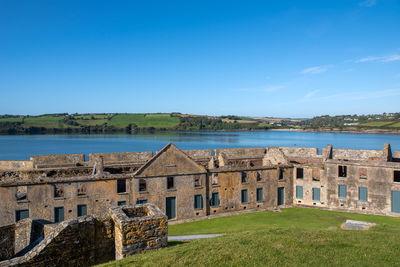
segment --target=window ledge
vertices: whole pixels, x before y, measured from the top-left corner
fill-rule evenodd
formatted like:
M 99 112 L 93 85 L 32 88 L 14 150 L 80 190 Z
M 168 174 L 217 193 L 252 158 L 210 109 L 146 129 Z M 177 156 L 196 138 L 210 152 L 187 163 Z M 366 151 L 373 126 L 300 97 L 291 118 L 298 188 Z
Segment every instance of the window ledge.
M 148 194 L 150 192 L 146 191 L 139 191 L 139 194 Z
M 203 208 L 194 208 L 194 210 L 198 211 L 199 210 L 203 210 Z
M 76 197 L 81 198 L 88 198 L 88 196 L 86 195 L 79 195 Z
M 172 189 L 167 189 L 168 192 L 174 192 L 178 190 L 174 188 Z
M 116 194 L 120 195 L 128 195 L 130 193 L 126 192 L 123 192 L 119 193 Z
M 17 200 L 17 203 L 22 204 L 26 203 L 30 203 L 30 201 L 28 200 Z
M 63 197 L 54 197 L 54 200 L 64 200 L 67 198 Z
M 203 186 L 198 186 L 200 187 L 194 187 L 194 189 L 203 189 Z
M 218 184 L 212 184 L 212 187 L 220 187 L 220 185 Z

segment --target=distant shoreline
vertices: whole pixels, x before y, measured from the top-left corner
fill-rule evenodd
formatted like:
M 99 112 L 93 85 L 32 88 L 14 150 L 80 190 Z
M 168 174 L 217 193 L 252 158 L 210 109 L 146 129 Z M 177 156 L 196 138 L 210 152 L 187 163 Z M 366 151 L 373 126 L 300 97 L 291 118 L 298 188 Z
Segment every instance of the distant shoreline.
M 140 131 L 133 133 L 127 133 L 122 131 L 97 133 L 78 133 L 80 132 L 70 133 L 61 132 L 55 133 L 33 133 L 35 134 L 24 133 L 8 134 L 0 133 L 0 136 L 17 136 L 40 135 L 105 135 L 113 135 L 124 134 L 128 135 L 143 134 L 159 133 L 161 132 L 165 133 L 172 132 L 262 132 L 266 132 L 270 131 L 277 132 L 281 131 L 284 132 L 303 132 L 326 133 L 343 133 L 366 134 L 385 134 L 400 135 L 400 130 L 378 129 L 320 129 L 308 129 L 286 128 L 271 128 L 269 129 L 227 129 L 211 130 L 207 129 L 197 130 L 178 130 L 160 129 L 156 129 L 152 131 Z
M 302 132 L 306 132 L 335 133 L 346 133 L 367 134 L 391 134 L 400 135 L 400 130 L 377 129 L 326 129 L 301 129 L 288 128 L 284 129 L 271 129 L 267 131 L 291 131 Z

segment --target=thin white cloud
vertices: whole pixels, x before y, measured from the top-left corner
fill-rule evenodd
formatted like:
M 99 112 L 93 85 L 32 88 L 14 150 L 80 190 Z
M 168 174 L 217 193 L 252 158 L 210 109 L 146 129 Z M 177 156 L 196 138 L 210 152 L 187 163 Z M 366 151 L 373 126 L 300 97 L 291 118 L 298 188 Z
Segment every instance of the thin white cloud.
M 261 87 L 249 88 L 245 88 L 233 89 L 234 91 L 249 92 L 272 92 L 280 90 L 286 87 L 283 85 L 270 85 L 268 86 Z
M 359 5 L 363 7 L 371 7 L 375 5 L 376 5 L 376 0 L 366 0 L 359 3 Z
M 400 59 L 400 55 L 396 55 L 398 54 L 394 55 L 393 55 L 385 57 L 382 61 L 384 62 L 388 62 L 399 61 Z
M 299 73 L 303 74 L 317 74 L 322 73 L 327 71 L 330 66 L 328 65 L 326 66 L 317 66 L 311 67 L 304 69 Z
M 361 100 L 372 99 L 388 97 L 399 96 L 400 94 L 400 88 L 396 88 L 394 89 L 380 90 L 368 92 L 355 92 L 341 93 L 323 96 L 317 97 L 308 97 L 307 100 L 310 101 L 330 100 L 337 99 L 349 101 Z M 303 100 L 304 102 L 304 98 L 302 98 Z
M 371 62 L 382 62 L 386 63 L 390 62 L 399 61 L 400 59 L 400 55 L 396 54 L 392 54 L 394 55 L 384 56 L 379 56 L 381 57 L 373 56 L 367 57 L 356 60 L 354 62 L 358 63 Z
M 317 89 L 309 92 L 300 99 L 300 102 L 304 102 L 309 100 L 313 98 L 313 96 L 317 94 L 320 90 Z

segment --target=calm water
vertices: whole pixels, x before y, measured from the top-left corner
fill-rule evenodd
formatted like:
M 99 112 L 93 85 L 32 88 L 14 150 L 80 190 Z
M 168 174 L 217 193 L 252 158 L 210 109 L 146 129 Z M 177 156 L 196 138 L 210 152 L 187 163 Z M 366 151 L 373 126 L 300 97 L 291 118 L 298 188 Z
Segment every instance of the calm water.
M 14 136 L 0 136 L 0 160 L 25 160 L 34 155 L 53 154 L 64 154 L 83 153 L 87 155 L 90 153 L 109 152 L 157 151 L 164 147 L 168 142 L 172 142 L 181 149 L 208 149 L 236 147 L 290 146 L 323 148 L 328 144 L 332 144 L 337 148 L 366 149 L 382 149 L 384 143 L 390 143 L 392 147 L 392 151 L 396 150 L 400 150 L 400 135 L 328 133 L 289 132 L 281 131 L 267 131 L 265 132 L 175 132 L 148 134 L 126 135 L 36 135 Z

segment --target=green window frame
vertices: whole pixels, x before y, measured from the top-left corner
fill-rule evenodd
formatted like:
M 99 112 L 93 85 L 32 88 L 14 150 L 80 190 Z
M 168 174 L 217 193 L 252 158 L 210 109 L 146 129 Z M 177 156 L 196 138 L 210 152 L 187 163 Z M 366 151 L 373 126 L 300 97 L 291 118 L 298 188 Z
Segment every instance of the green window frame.
M 340 184 L 338 186 L 338 197 L 343 199 L 346 198 L 347 194 L 347 190 L 346 185 Z
M 126 205 L 126 201 L 118 201 L 117 204 L 117 206 L 125 206 Z
M 55 207 L 54 210 L 54 222 L 56 223 L 64 221 L 64 207 Z
M 320 201 L 320 188 L 312 188 L 312 199 L 315 201 Z
M 366 202 L 368 201 L 368 188 L 366 187 L 359 187 L 359 201 Z
M 82 216 L 86 216 L 87 214 L 87 205 L 83 204 L 81 205 L 77 205 L 77 215 L 78 217 Z
M 201 194 L 199 195 L 195 195 L 194 198 L 194 209 L 203 209 L 203 199 Z
M 241 203 L 248 203 L 248 190 L 246 189 L 242 190 L 241 191 Z
M 262 202 L 263 200 L 263 188 L 257 188 L 257 202 Z
M 29 218 L 29 210 L 27 209 L 23 209 L 25 210 L 16 210 L 15 213 L 15 222 L 17 222 L 23 219 Z
M 148 199 L 137 199 L 136 202 L 136 204 L 144 204 L 148 203 L 147 200 Z
M 296 186 L 296 198 L 299 199 L 303 199 L 303 186 Z
M 219 206 L 219 192 L 213 192 L 212 194 L 210 206 L 215 207 Z

